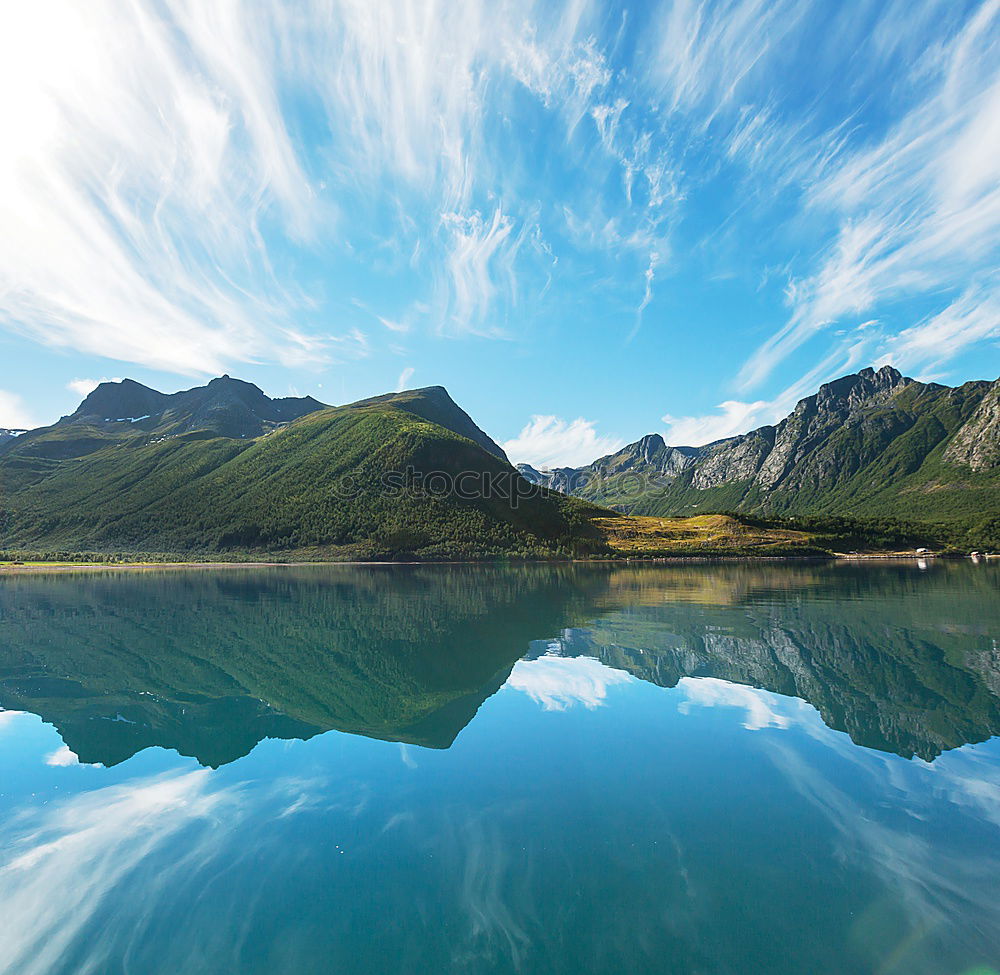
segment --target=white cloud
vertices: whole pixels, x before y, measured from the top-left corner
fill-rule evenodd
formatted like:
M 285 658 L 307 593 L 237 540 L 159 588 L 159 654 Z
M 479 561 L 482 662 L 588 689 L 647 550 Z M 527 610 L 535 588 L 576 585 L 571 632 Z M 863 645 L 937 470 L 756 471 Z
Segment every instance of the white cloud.
M 690 110 L 708 105 L 709 117 L 738 97 L 741 89 L 752 81 L 754 72 L 764 65 L 769 54 L 781 48 L 784 38 L 797 24 L 807 7 L 796 0 L 728 0 L 710 5 L 691 0 L 674 0 L 664 6 L 649 69 L 651 75 L 659 80 L 673 110 Z
M 397 383 L 397 391 L 402 391 L 407 388 L 407 386 L 415 371 L 412 366 L 407 366 L 402 370 Z
M 19 395 L 6 391 L 0 390 L 0 426 L 15 429 L 29 429 L 38 425 L 34 417 L 24 404 L 22 399 Z
M 629 341 L 637 334 L 641 326 L 644 312 L 651 302 L 653 297 L 653 284 L 655 277 L 655 272 L 660 260 L 659 252 L 652 251 L 649 256 L 649 262 L 644 275 L 645 285 L 643 297 L 636 309 L 636 322 L 629 336 Z
M 448 294 L 445 300 L 447 320 L 459 329 L 478 332 L 487 320 L 488 313 L 499 292 L 503 291 L 509 301 L 516 301 L 517 289 L 514 263 L 531 228 L 524 224 L 515 235 L 513 220 L 504 214 L 501 207 L 497 206 L 491 218 L 486 219 L 476 210 L 470 214 L 446 213 L 441 216 L 447 239 L 446 265 L 448 281 Z M 495 327 L 486 331 L 497 332 Z
M 594 422 L 579 418 L 569 421 L 550 415 L 534 415 L 517 436 L 507 441 L 501 446 L 514 463 L 527 463 L 537 468 L 547 469 L 562 466 L 581 466 L 613 451 L 623 444 L 621 438 L 614 436 L 602 436 L 597 434 Z
M 377 316 L 380 323 L 392 332 L 405 332 L 409 331 L 409 324 L 405 322 L 402 322 L 386 318 L 381 316 Z
M 863 364 L 869 364 L 875 353 L 874 337 L 866 329 L 870 322 L 857 326 L 862 335 L 848 334 L 835 345 L 828 355 L 772 399 L 747 402 L 732 400 L 718 404 L 718 412 L 700 416 L 673 417 L 669 413 L 661 418 L 668 428 L 663 435 L 666 442 L 678 446 L 699 446 L 727 437 L 745 433 L 760 426 L 774 424 L 787 416 L 798 401 L 807 396 L 814 394 L 821 384 L 850 373 Z
M 590 657 L 561 657 L 547 654 L 534 660 L 520 660 L 514 667 L 505 685 L 527 694 L 547 711 L 562 711 L 580 703 L 589 710 L 604 705 L 609 687 L 630 682 L 635 679 L 626 672 L 615 670 Z
M 700 446 L 721 439 L 743 433 L 771 420 L 773 411 L 772 404 L 766 401 L 747 402 L 726 401 L 718 405 L 719 413 L 700 416 L 674 417 L 668 414 L 661 418 L 666 427 L 663 437 L 667 443 L 678 446 Z
M 0 100 L 5 126 L 0 178 L 0 322 L 43 343 L 185 373 L 218 373 L 225 363 L 274 355 L 270 326 L 281 324 L 289 298 L 275 284 L 258 225 L 265 217 L 282 222 L 290 235 L 305 233 L 314 213 L 312 190 L 297 161 L 276 104 L 273 59 L 258 17 L 231 4 L 211 8 L 178 0 L 163 10 L 141 2 L 124 6 L 103 0 L 81 5 L 62 0 L 7 9 L 0 39 Z
M 888 339 L 882 348 L 878 364 L 890 363 L 907 372 L 916 372 L 935 367 L 952 358 L 965 348 L 987 339 L 1000 339 L 1000 290 L 981 287 L 971 288 L 941 311 Z

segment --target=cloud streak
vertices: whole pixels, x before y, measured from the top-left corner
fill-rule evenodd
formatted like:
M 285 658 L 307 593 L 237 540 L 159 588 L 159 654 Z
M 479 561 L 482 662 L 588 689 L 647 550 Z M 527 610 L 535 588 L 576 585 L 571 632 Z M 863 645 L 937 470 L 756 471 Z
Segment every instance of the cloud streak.
M 913 83 L 923 94 L 919 101 L 896 121 L 879 141 L 856 148 L 844 148 L 829 159 L 817 144 L 812 172 L 799 174 L 809 182 L 805 203 L 813 219 L 833 219 L 835 229 L 812 274 L 793 280 L 788 292 L 789 318 L 746 362 L 739 376 L 742 389 L 758 386 L 777 365 L 818 332 L 847 317 L 865 315 L 884 302 L 940 293 L 967 292 L 961 301 L 968 304 L 970 286 L 987 308 L 995 300 L 997 280 L 994 274 L 1000 237 L 1000 48 L 1000 3 L 989 0 L 962 27 L 930 51 L 913 69 Z M 946 360 L 983 335 L 976 329 L 952 331 L 950 342 L 940 350 L 938 361 Z
M 83 6 L 56 1 L 7 11 L 0 58 L 7 150 L 0 165 L 0 322 L 47 344 L 183 373 L 217 372 L 228 362 L 283 355 L 265 325 L 282 323 L 287 299 L 272 277 L 259 226 L 265 215 L 278 219 L 291 234 L 307 232 L 312 189 L 299 163 L 273 96 L 275 86 L 260 37 L 251 36 L 253 21 L 238 16 L 231 4 L 210 15 L 202 5 L 174 3 L 166 19 L 141 2 L 124 7 L 100 1 Z
M 696 318 L 712 342 L 734 337 L 723 368 L 734 379 L 717 417 L 702 402 L 672 410 L 679 433 L 729 430 L 740 412 L 756 423 L 796 372 L 813 375 L 817 361 L 842 361 L 864 337 L 868 353 L 931 370 L 997 338 L 987 324 L 996 307 L 1000 196 L 1000 2 L 946 5 L 924 0 L 844 7 L 796 0 L 664 0 L 617 15 L 595 0 L 427 3 L 416 0 L 234 0 L 207 6 L 194 0 L 50 1 L 7 10 L 0 34 L 0 97 L 6 150 L 0 165 L 0 327 L 40 345 L 187 375 L 219 373 L 241 363 L 315 369 L 393 353 L 399 335 L 418 341 L 544 338 L 553 350 L 585 328 L 635 355 L 668 348 Z M 86 376 L 121 371 L 118 366 L 87 364 Z M 747 286 L 718 300 L 720 280 Z M 570 451 L 586 430 L 567 422 Z

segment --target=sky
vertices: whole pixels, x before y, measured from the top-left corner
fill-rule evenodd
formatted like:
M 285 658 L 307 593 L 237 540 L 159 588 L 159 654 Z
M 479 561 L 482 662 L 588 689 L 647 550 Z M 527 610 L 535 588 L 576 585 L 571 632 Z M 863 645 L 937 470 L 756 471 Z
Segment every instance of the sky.
M 36 0 L 3 8 L 0 27 L 0 426 L 36 426 L 70 412 L 97 381 L 128 377 L 169 392 L 227 373 L 256 383 L 272 396 L 306 394 L 335 405 L 398 388 L 441 385 L 519 462 L 580 465 L 653 431 L 675 444 L 697 445 L 776 420 L 824 380 L 889 362 L 910 376 L 952 384 L 1000 375 L 1000 0 L 666 0 L 632 3 L 542 0 Z

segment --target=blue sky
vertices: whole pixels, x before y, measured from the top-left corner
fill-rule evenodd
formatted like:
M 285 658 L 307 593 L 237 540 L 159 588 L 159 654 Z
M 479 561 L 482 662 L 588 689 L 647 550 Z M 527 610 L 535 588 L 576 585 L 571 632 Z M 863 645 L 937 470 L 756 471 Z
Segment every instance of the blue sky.
M 5 9 L 0 37 L 0 356 L 0 425 L 35 425 L 71 411 L 95 380 L 128 376 L 170 392 L 224 372 L 254 381 L 272 395 L 306 392 L 334 404 L 401 387 L 441 384 L 519 461 L 578 464 L 653 430 L 677 444 L 696 444 L 773 421 L 825 379 L 889 361 L 910 375 L 952 383 L 1000 374 L 1000 0 L 897 0 L 607 3 L 512 0 L 244 0 L 39 0 Z

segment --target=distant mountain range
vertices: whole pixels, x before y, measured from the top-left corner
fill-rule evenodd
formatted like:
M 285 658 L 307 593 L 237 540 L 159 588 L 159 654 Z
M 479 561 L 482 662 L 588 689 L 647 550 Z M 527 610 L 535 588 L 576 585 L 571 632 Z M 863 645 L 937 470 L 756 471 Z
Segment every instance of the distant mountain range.
M 521 464 L 520 473 L 534 483 L 636 514 L 675 515 L 706 511 L 733 511 L 767 515 L 841 515 L 853 517 L 899 517 L 930 520 L 1000 520 L 1000 382 L 975 381 L 956 387 L 916 381 L 885 365 L 877 371 L 869 368 L 821 386 L 817 393 L 802 400 L 783 421 L 701 447 L 669 446 L 655 433 L 583 467 L 542 472 Z
M 130 380 L 99 385 L 72 414 L 38 430 L 0 430 L 0 551 L 161 553 L 223 556 L 239 553 L 292 553 L 296 558 L 421 559 L 657 554 L 730 552 L 737 543 L 743 553 L 855 549 L 850 540 L 786 532 L 787 526 L 751 528 L 747 517 L 840 515 L 852 518 L 893 518 L 962 526 L 947 544 L 1000 546 L 1000 382 L 976 381 L 956 388 L 911 380 L 888 366 L 825 384 L 779 423 L 701 447 L 669 446 L 656 433 L 582 468 L 541 472 L 527 466 L 512 467 L 502 449 L 438 386 L 393 393 L 331 408 L 310 397 L 270 398 L 254 385 L 224 376 L 189 390 L 167 395 Z M 633 515 L 677 516 L 716 512 L 743 512 L 743 523 L 701 523 L 698 536 L 666 523 L 627 523 L 608 508 Z

